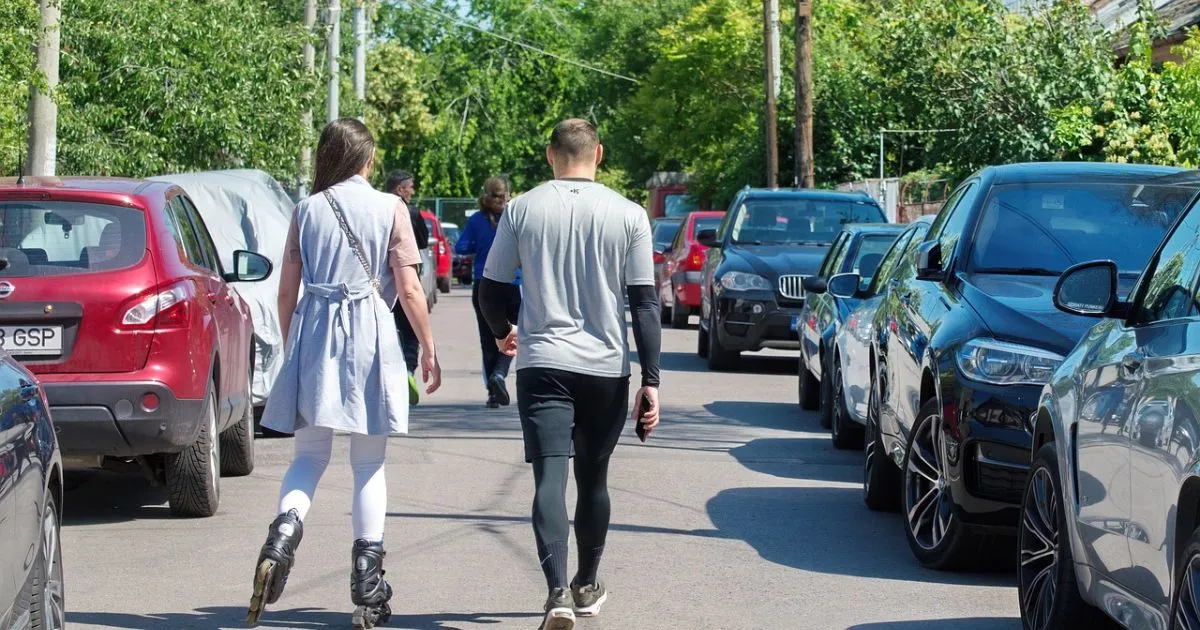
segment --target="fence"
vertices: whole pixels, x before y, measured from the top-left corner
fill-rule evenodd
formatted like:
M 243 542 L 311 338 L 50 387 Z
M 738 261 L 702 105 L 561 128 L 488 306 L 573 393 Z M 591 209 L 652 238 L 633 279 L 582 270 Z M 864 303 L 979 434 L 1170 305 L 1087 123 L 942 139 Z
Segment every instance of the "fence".
M 478 201 L 472 198 L 450 197 L 435 197 L 431 198 L 414 198 L 414 205 L 421 209 L 426 210 L 434 214 L 444 223 L 453 223 L 462 228 L 468 216 L 478 209 Z
M 837 186 L 837 190 L 847 192 L 865 192 L 877 201 L 883 209 L 888 220 L 897 223 L 907 223 L 923 215 L 936 214 L 952 189 L 952 183 L 948 180 L 913 181 L 903 182 L 896 177 L 883 180 L 875 179 L 844 183 Z

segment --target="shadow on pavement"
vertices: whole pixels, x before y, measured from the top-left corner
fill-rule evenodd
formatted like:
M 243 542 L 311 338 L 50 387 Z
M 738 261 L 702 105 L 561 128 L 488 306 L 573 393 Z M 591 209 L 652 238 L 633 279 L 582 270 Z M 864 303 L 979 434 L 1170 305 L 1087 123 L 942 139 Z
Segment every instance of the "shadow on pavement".
M 221 630 L 245 627 L 245 607 L 203 607 L 192 612 L 139 615 L 134 614 L 91 612 L 68 612 L 67 621 L 72 624 L 88 624 L 118 628 L 138 628 L 144 630 Z M 495 613 L 461 614 L 448 613 L 420 615 L 393 614 L 385 627 L 397 630 L 439 630 L 458 627 L 453 623 L 490 624 L 501 624 L 510 619 L 529 619 L 533 624 L 539 616 L 528 613 Z M 350 612 L 311 608 L 295 608 L 287 610 L 267 610 L 259 621 L 259 628 L 313 629 L 336 628 L 349 628 Z
M 845 630 L 1012 630 L 1016 630 L 1021 627 L 1020 620 L 1016 618 L 991 617 L 987 618 L 950 619 L 907 621 L 883 622 L 860 624 L 849 627 Z
M 136 520 L 172 518 L 168 508 L 165 488 L 152 486 L 148 480 L 140 475 L 101 471 L 70 471 L 71 487 L 65 493 L 64 525 L 80 525 L 121 522 Z
M 797 374 L 798 361 L 796 357 L 773 355 L 761 355 L 753 353 L 743 353 L 741 358 L 739 366 L 728 374 L 748 373 L 761 374 Z M 706 359 L 698 357 L 694 352 L 663 351 L 660 355 L 660 368 L 664 371 L 689 372 L 703 373 L 710 372 L 716 377 L 723 372 L 711 372 L 707 366 Z
M 663 351 L 660 354 L 660 369 L 664 371 L 687 372 L 698 372 L 696 373 L 708 372 L 706 360 L 697 356 L 694 352 L 685 352 Z
M 707 512 L 722 538 L 744 540 L 764 559 L 785 566 L 820 573 L 922 582 L 968 585 L 1013 586 L 1016 578 L 1011 571 L 986 573 L 954 573 L 929 570 L 920 566 L 912 556 L 904 537 L 903 526 L 897 515 L 872 512 L 864 508 L 859 488 L 740 488 L 722 491 L 707 502 Z
M 841 451 L 834 448 L 827 436 L 798 438 L 760 438 L 727 451 L 739 462 L 752 471 L 790 479 L 807 479 L 855 483 L 862 481 L 862 451 Z
M 800 417 L 801 412 L 797 403 L 734 401 L 714 401 L 703 405 L 703 409 L 711 415 L 737 422 L 744 425 L 766 428 L 789 430 L 797 430 L 807 426 L 807 422 Z

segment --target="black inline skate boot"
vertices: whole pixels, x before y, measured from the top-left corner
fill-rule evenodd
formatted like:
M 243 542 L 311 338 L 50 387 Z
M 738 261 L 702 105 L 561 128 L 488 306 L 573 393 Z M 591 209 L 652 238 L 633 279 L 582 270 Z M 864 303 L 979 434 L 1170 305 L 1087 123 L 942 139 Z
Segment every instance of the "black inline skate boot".
M 303 534 L 303 527 L 297 511 L 293 509 L 284 514 L 279 515 L 271 524 L 266 542 L 261 549 L 255 572 L 253 592 L 246 621 L 250 627 L 255 627 L 266 604 L 274 604 L 281 596 L 288 576 L 295 562 L 295 552 L 301 541 Z
M 353 629 L 358 630 L 367 630 L 386 623 L 390 619 L 391 611 L 388 603 L 394 592 L 384 577 L 385 572 L 382 567 L 383 559 L 386 554 L 383 548 L 382 542 L 374 542 L 359 538 L 354 543 L 352 554 L 351 587 L 351 598 L 356 607 L 352 619 Z

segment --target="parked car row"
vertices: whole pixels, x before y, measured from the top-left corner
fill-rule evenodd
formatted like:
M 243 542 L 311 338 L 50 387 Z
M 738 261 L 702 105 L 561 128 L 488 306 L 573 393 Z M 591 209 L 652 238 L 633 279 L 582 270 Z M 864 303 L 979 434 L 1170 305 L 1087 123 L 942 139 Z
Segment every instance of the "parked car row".
M 872 274 L 846 269 L 846 249 L 833 248 L 818 274 L 806 282 L 809 295 L 801 322 L 800 404 L 821 411 L 837 448 L 863 447 L 864 501 L 871 510 L 901 510 L 906 540 L 915 558 L 930 568 L 949 570 L 985 563 L 1017 546 L 1021 616 L 1027 629 L 1090 628 L 1105 614 L 1128 628 L 1200 628 L 1200 429 L 1196 414 L 1200 398 L 1200 304 L 1194 297 L 1200 283 L 1200 175 L 1177 169 L 1131 165 L 1031 164 L 984 168 L 959 185 L 936 216 L 903 227 Z M 873 227 L 842 234 L 847 246 Z

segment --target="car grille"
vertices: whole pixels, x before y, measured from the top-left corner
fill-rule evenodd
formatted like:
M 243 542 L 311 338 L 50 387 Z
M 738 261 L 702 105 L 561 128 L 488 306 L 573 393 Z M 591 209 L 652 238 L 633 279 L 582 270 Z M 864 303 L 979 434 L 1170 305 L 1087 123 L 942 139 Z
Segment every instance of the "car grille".
M 794 300 L 803 300 L 805 296 L 803 285 L 803 281 L 806 276 L 798 275 L 781 275 L 778 280 L 778 286 L 780 294 L 786 298 Z

